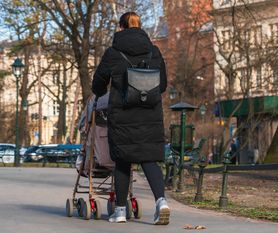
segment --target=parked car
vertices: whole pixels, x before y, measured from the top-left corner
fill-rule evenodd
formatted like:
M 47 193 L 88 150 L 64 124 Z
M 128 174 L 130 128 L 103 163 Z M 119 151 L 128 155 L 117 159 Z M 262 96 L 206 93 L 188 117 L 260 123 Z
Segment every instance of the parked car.
M 0 143 L 0 162 L 7 163 L 14 163 L 16 150 L 16 146 L 15 144 L 5 143 Z M 24 155 L 27 150 L 27 147 L 21 147 L 19 150 L 20 161 L 22 164 L 24 157 Z
M 3 154 L 3 150 L 4 151 L 7 149 L 14 149 L 15 151 L 15 144 L 5 143 L 0 143 L 0 154 Z
M 5 163 L 14 163 L 15 155 L 15 144 L 4 143 L 0 143 L 0 162 Z
M 82 146 L 81 144 L 60 144 L 54 147 L 47 147 L 41 148 L 36 152 L 39 156 L 43 156 L 45 162 L 52 162 L 56 163 L 60 162 L 73 163 L 76 161 L 78 155 L 80 154 Z
M 61 162 L 73 163 L 75 162 L 77 157 L 80 153 L 82 146 L 83 145 L 77 144 L 49 144 L 47 145 L 43 145 L 33 146 L 31 147 L 25 152 L 24 157 L 24 162 L 56 162 L 54 163 Z
M 27 151 L 28 147 L 21 147 L 19 151 L 20 156 L 22 157 L 26 151 Z
M 44 148 L 49 148 L 55 147 L 59 144 L 46 144 L 44 145 L 35 145 L 31 146 L 27 149 L 23 155 L 23 161 L 26 162 L 39 162 L 43 161 L 43 155 L 42 155 L 39 153 L 36 152 L 42 152 L 40 151 Z

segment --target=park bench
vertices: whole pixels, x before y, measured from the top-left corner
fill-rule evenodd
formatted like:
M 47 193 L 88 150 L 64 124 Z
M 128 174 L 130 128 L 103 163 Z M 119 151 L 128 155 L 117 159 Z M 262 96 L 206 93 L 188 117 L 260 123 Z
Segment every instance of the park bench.
M 180 156 L 178 151 L 174 148 L 170 146 L 171 150 L 171 152 L 165 159 L 165 177 L 164 181 L 166 186 L 168 186 L 171 182 L 172 178 L 174 174 L 174 168 L 176 169 L 176 173 L 178 173 L 182 165 L 185 169 L 188 168 L 193 167 L 194 165 L 198 163 L 198 162 L 201 157 L 201 151 L 203 147 L 205 140 L 204 138 L 200 138 L 194 142 L 192 147 L 187 149 L 184 153 L 183 158 L 183 163 L 184 164 L 180 165 Z M 194 175 L 195 174 L 191 174 L 192 169 L 188 169 L 190 175 Z

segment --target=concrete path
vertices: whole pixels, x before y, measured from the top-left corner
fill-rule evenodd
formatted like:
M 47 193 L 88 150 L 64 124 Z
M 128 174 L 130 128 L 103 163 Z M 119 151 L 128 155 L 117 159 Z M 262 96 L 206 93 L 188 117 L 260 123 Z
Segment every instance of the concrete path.
M 185 224 L 198 225 L 203 225 L 208 228 L 200 232 L 223 233 L 278 233 L 278 224 L 268 222 L 256 221 L 244 218 L 233 217 L 223 214 L 215 213 L 211 211 L 199 210 L 185 206 L 169 198 L 169 204 L 171 208 L 171 220 L 169 226 L 156 226 L 152 225 L 154 206 L 153 198 L 145 179 L 136 176 L 137 180 L 135 184 L 134 192 L 143 205 L 143 217 L 139 220 L 131 220 L 125 224 L 115 224 L 107 222 L 106 200 L 101 199 L 103 213 L 101 221 L 92 219 L 88 221 L 83 220 L 76 216 L 69 218 L 65 216 L 65 205 L 66 199 L 71 197 L 76 177 L 76 171 L 73 169 L 49 168 L 0 168 L 0 233 L 88 233 L 97 232 L 101 233 L 134 232 L 167 232 L 172 233 L 185 232 L 190 231 L 183 229 Z

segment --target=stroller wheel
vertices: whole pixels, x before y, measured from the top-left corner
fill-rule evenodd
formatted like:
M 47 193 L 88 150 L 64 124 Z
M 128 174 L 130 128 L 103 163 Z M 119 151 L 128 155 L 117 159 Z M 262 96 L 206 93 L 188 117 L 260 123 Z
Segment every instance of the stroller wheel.
M 132 201 L 131 200 L 127 200 L 126 207 L 126 218 L 129 219 L 132 217 L 133 210 L 132 207 Z
M 73 199 L 67 199 L 66 204 L 66 214 L 68 217 L 72 217 L 73 215 L 74 203 Z
M 88 201 L 84 201 L 83 210 L 83 217 L 85 220 L 89 220 L 91 217 L 91 204 L 89 200 Z
M 141 202 L 136 199 L 137 200 L 133 200 L 136 202 L 136 208 L 134 212 L 134 216 L 136 219 L 140 219 L 142 216 L 142 206 Z
M 95 219 L 97 220 L 101 218 L 101 205 L 99 200 L 94 200 L 94 207 L 95 207 L 93 211 L 95 212 L 93 212 L 94 218 Z
M 85 202 L 83 198 L 79 198 L 77 202 L 77 207 L 78 215 L 81 217 L 83 217 L 84 202 Z
M 112 201 L 108 199 L 107 204 L 107 208 L 108 216 L 110 216 L 114 213 L 115 207 L 115 201 Z

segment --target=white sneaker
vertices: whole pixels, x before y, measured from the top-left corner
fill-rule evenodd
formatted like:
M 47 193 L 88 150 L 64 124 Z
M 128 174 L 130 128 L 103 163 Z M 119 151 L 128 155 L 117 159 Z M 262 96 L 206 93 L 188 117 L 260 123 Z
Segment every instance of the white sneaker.
M 115 207 L 115 211 L 114 212 L 109 218 L 109 222 L 120 223 L 125 223 L 126 221 L 126 207 Z
M 165 198 L 163 196 L 156 201 L 156 210 L 154 216 L 154 224 L 157 225 L 167 225 L 169 224 L 170 210 L 170 209 Z

